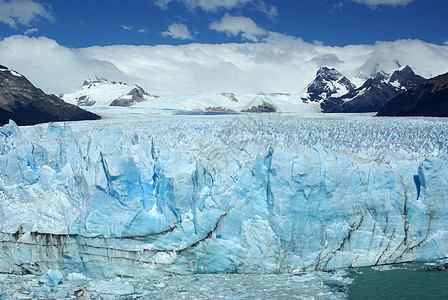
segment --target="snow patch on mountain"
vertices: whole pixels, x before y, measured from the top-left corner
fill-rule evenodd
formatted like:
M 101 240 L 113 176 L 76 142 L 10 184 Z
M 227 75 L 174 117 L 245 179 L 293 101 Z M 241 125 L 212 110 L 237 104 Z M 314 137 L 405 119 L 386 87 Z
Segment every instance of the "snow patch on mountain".
M 9 68 L 2 65 L 0 65 L 0 71 L 6 72 L 10 72 L 13 75 L 17 77 L 24 77 L 21 74 Z

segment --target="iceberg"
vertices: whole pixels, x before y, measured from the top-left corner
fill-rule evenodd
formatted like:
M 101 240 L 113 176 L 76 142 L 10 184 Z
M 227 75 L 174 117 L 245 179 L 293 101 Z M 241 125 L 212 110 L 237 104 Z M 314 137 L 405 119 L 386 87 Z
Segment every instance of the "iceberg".
M 221 273 L 298 273 L 307 271 L 390 264 L 409 261 L 448 257 L 448 123 L 442 119 L 418 118 L 413 119 L 331 116 L 297 117 L 288 114 L 250 115 L 230 116 L 149 116 L 131 121 L 105 119 L 92 122 L 54 123 L 19 128 L 12 122 L 0 128 L 0 273 L 21 274 L 45 274 L 49 269 L 60 270 L 63 274 L 80 273 L 88 277 L 106 278 L 176 274 Z

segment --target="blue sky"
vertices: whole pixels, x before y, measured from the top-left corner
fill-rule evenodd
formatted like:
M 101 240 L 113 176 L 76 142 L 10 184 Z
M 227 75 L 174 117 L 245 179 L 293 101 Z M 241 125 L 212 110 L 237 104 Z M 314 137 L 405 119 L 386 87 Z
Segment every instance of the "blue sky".
M 300 38 L 307 42 L 335 46 L 343 46 L 351 44 L 371 44 L 377 41 L 392 41 L 400 39 L 417 39 L 427 42 L 442 45 L 448 41 L 448 0 L 309 0 L 305 1 L 269 0 L 0 0 L 0 37 L 4 38 L 13 35 L 44 36 L 54 40 L 67 47 L 75 48 L 124 44 L 129 45 L 145 45 L 202 43 L 257 42 L 273 32 Z
M 239 0 L 0 0 L 0 63 L 21 73 L 46 92 L 55 94 L 72 92 L 79 89 L 85 79 L 93 75 L 130 84 L 138 84 L 151 93 L 158 95 L 180 95 L 201 93 L 239 92 L 243 93 L 274 92 L 301 93 L 314 78 L 317 70 L 323 66 L 335 68 L 357 84 L 362 84 L 361 78 L 372 76 L 379 71 L 390 73 L 400 66 L 408 65 L 418 74 L 428 78 L 448 71 L 448 0 L 442 0 Z

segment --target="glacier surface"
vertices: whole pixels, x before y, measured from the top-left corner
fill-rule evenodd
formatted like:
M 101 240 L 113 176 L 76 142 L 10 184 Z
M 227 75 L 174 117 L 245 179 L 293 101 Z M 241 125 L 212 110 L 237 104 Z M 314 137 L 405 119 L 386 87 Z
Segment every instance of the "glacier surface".
M 61 270 L 64 274 L 81 273 L 91 277 L 139 276 L 204 273 L 291 273 L 441 258 L 448 256 L 448 126 L 447 120 L 416 118 L 412 119 L 332 116 L 298 117 L 286 114 L 219 116 L 146 115 L 135 118 L 129 113 L 129 120 L 108 118 L 99 121 L 45 124 L 18 128 L 13 122 L 0 128 L 0 272 L 15 274 L 44 274 L 48 269 Z

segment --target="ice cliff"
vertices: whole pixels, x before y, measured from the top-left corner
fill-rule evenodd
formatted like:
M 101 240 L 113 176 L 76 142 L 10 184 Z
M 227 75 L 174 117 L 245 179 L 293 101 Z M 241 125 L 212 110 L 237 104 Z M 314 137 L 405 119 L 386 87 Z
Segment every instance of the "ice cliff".
M 0 272 L 23 274 L 45 272 L 48 268 L 100 277 L 149 275 L 154 274 L 235 272 L 244 273 L 297 272 L 304 270 L 326 270 L 343 267 L 387 264 L 398 262 L 448 257 L 448 123 L 442 120 L 361 118 L 357 119 L 301 119 L 275 116 L 272 118 L 197 118 L 177 117 L 167 120 L 157 118 L 140 122 L 88 122 L 17 127 L 13 122 L 0 128 Z

